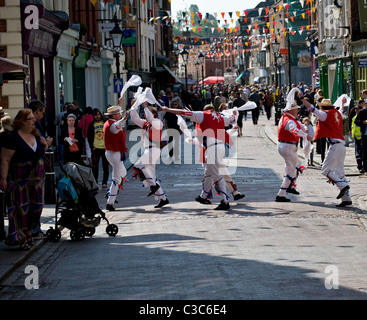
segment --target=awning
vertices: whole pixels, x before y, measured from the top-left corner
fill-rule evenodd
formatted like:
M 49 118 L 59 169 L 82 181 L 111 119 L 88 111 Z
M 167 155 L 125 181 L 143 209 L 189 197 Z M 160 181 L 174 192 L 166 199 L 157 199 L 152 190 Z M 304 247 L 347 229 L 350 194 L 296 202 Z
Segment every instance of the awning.
M 11 60 L 4 58 L 0 57 L 0 74 L 1 74 L 16 70 L 27 69 L 28 67 L 28 66 Z
M 169 68 L 165 65 L 164 64 L 162 65 L 167 72 L 175 79 L 176 83 L 183 84 L 183 83 L 180 78 L 178 78 L 176 74 Z
M 241 73 L 236 79 L 235 82 L 237 82 L 241 79 L 244 74 L 245 73 Z

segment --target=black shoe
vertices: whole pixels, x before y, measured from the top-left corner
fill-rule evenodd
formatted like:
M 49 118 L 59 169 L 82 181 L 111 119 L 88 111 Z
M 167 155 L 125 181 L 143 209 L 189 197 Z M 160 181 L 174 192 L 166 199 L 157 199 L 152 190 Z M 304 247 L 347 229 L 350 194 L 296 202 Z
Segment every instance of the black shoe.
M 239 193 L 235 195 L 234 196 L 234 200 L 236 200 L 236 201 L 241 199 L 245 197 L 245 195 L 240 193 Z
M 111 211 L 115 211 L 116 209 L 112 206 L 114 205 L 108 204 L 106 206 L 106 210 Z
M 284 197 L 278 196 L 277 195 L 275 201 L 278 202 L 291 202 L 291 200 L 283 196 Z
M 153 208 L 161 208 L 166 205 L 170 203 L 169 202 L 167 198 L 166 200 L 160 200 L 160 202 Z
M 149 197 L 150 196 L 154 194 L 155 194 L 155 193 L 160 187 L 157 183 L 155 186 L 151 186 L 150 189 L 150 191 L 147 196 Z
M 229 210 L 230 208 L 230 207 L 229 203 L 227 203 L 222 200 L 220 203 L 214 210 Z
M 211 204 L 211 201 L 207 199 L 203 199 L 201 196 L 197 196 L 195 199 L 195 201 L 196 201 L 202 204 Z
M 289 193 L 296 194 L 294 195 L 299 195 L 300 194 L 296 189 L 292 188 L 288 188 L 286 192 Z
M 339 204 L 335 206 L 338 207 L 344 207 L 350 205 L 352 205 L 352 201 L 343 201 Z
M 342 189 L 337 197 L 337 199 L 338 199 L 342 198 L 345 194 L 350 188 L 351 187 L 347 186 Z

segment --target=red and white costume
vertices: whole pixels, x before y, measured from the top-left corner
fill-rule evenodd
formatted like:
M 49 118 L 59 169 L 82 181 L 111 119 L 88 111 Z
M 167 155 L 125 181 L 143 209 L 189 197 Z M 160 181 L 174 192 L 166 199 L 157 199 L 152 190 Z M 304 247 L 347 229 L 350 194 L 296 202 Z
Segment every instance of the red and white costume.
M 112 182 L 108 194 L 107 204 L 112 205 L 114 204 L 121 184 L 123 180 L 127 173 L 125 166 L 124 167 L 125 153 L 128 151 L 126 145 L 126 133 L 123 128 L 123 127 L 127 121 L 123 119 L 118 121 L 111 119 L 105 122 L 103 130 L 104 130 L 105 144 L 106 154 L 106 158 L 112 167 Z
M 297 147 L 298 142 L 300 137 L 307 138 L 307 134 L 304 129 L 304 126 L 292 115 L 286 112 L 284 112 L 279 122 L 278 127 L 278 151 L 285 161 L 285 175 L 279 191 L 277 195 L 280 197 L 284 197 L 289 187 L 295 186 L 295 182 L 297 178 L 298 172 L 303 172 L 304 168 L 300 159 L 298 156 Z
M 156 171 L 155 166 L 160 157 L 161 153 L 160 145 L 163 126 L 163 122 L 158 118 L 154 118 L 148 107 L 144 108 L 146 120 L 140 118 L 136 110 L 132 108 L 130 113 L 132 121 L 141 128 L 143 129 L 143 137 L 145 150 L 143 155 L 138 159 L 134 165 L 134 169 L 137 173 L 140 172 L 144 178 L 142 179 L 144 186 L 151 187 L 159 184 L 159 189 L 154 194 L 156 200 L 166 200 L 167 198 L 165 193 L 162 189 L 159 182 L 156 177 Z
M 195 122 L 200 125 L 196 130 L 196 134 L 199 140 L 205 143 L 205 162 L 204 180 L 202 192 L 200 196 L 201 198 L 206 199 L 211 190 L 212 184 L 217 183 L 218 185 L 218 191 L 223 201 L 227 204 L 229 198 L 225 180 L 223 178 L 228 172 L 223 160 L 225 156 L 225 144 L 233 145 L 233 141 L 226 131 L 224 126 L 228 126 L 235 121 L 235 117 L 224 117 L 212 109 L 204 112 L 184 112 L 183 115 L 190 118 L 190 120 Z M 206 141 L 206 142 L 203 141 L 204 136 Z
M 312 105 L 311 110 L 318 119 L 319 119 L 314 138 L 316 140 L 320 138 L 327 138 L 329 149 L 322 165 L 321 172 L 323 175 L 327 177 L 341 190 L 348 186 L 348 182 L 345 176 L 344 163 L 346 152 L 345 143 L 343 133 L 343 120 L 339 110 L 333 109 L 322 111 L 315 109 Z M 341 199 L 343 201 L 352 201 L 348 190 Z

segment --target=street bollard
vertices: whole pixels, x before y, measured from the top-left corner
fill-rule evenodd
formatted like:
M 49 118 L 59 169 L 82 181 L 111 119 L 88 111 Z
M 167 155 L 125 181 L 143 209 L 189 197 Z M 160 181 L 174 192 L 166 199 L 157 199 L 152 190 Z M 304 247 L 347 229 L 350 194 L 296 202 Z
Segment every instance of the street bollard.
M 44 186 L 45 188 L 44 199 L 44 203 L 47 204 L 56 204 L 56 189 L 54 163 L 54 151 L 50 147 L 45 153 L 45 182 Z

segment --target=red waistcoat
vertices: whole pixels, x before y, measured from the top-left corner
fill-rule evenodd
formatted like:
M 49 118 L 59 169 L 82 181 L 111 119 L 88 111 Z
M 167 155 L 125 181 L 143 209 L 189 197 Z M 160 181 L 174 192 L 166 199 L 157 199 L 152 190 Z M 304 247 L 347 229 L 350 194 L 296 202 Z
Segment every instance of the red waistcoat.
M 292 142 L 299 142 L 299 137 L 295 135 L 291 132 L 285 129 L 286 125 L 288 121 L 292 120 L 296 123 L 297 127 L 297 129 L 301 130 L 301 126 L 299 122 L 295 118 L 290 115 L 286 113 L 284 113 L 280 121 L 279 120 L 278 131 L 278 139 L 279 141 Z
M 331 110 L 324 110 L 327 114 L 327 119 L 324 121 L 318 121 L 318 124 L 315 133 L 314 140 L 316 140 L 322 138 L 330 138 L 344 140 L 343 131 L 343 120 L 341 115 L 338 110 L 334 109 L 329 109 Z
M 152 142 L 156 142 L 160 143 L 161 142 L 162 130 L 161 130 L 154 128 L 152 124 L 147 121 L 146 121 L 142 129 L 147 131 L 149 135 L 149 140 Z
M 228 134 L 225 129 L 224 120 L 221 115 L 213 110 L 203 111 L 204 116 L 203 120 L 200 125 L 196 127 L 196 135 L 211 137 L 213 137 L 219 140 L 229 144 L 231 146 L 234 144 L 231 138 Z
M 126 133 L 123 129 L 116 134 L 113 134 L 110 129 L 111 125 L 112 125 L 116 122 L 112 120 L 109 120 L 105 122 L 103 130 L 104 131 L 105 143 L 105 149 L 109 151 L 117 152 L 121 152 L 121 154 L 122 154 L 128 151 L 127 147 L 126 146 Z

